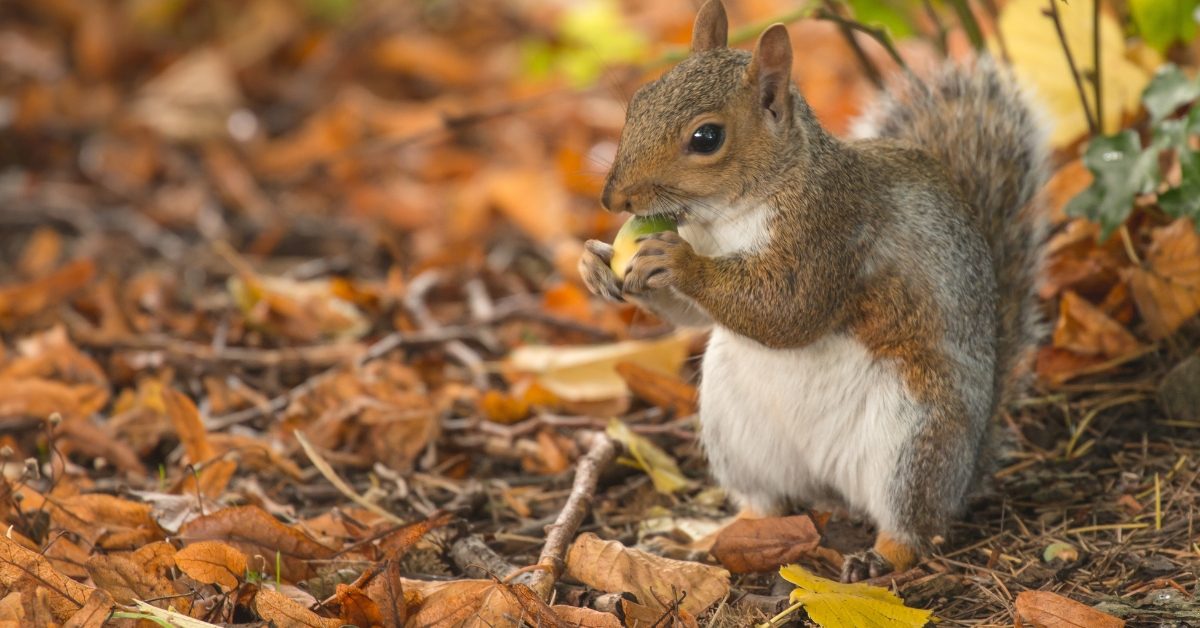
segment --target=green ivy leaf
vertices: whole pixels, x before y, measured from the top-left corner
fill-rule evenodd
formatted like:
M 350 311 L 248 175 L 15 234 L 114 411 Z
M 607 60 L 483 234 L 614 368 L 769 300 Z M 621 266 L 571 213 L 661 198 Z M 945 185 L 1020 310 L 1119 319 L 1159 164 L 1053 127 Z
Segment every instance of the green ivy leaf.
M 914 35 L 914 30 L 910 15 L 899 9 L 891 2 L 887 0 L 849 0 L 848 2 L 856 19 L 861 23 L 874 26 L 880 26 L 886 29 L 893 39 L 903 39 Z
M 1069 202 L 1066 208 L 1068 215 L 1082 216 L 1099 223 L 1101 227 L 1101 238 L 1106 239 L 1125 221 L 1132 209 L 1135 196 L 1153 191 L 1159 181 L 1158 148 L 1153 145 L 1143 152 L 1139 135 L 1130 129 L 1115 135 L 1095 138 L 1089 144 L 1082 163 L 1095 175 L 1093 184 Z
M 1196 224 L 1200 224 L 1200 177 L 1185 178 L 1179 186 L 1163 193 L 1158 196 L 1158 203 L 1161 209 L 1169 215 L 1177 218 L 1182 217 L 1190 217 Z
M 1142 99 L 1147 110 L 1150 114 L 1152 123 L 1156 124 L 1168 116 L 1181 106 L 1195 100 L 1200 94 L 1200 84 L 1187 78 L 1181 70 L 1173 64 L 1166 64 L 1158 70 L 1144 91 Z
M 1195 36 L 1197 23 L 1194 14 L 1200 0 L 1129 0 L 1128 4 L 1132 18 L 1144 41 L 1161 53 L 1177 41 L 1189 41 Z

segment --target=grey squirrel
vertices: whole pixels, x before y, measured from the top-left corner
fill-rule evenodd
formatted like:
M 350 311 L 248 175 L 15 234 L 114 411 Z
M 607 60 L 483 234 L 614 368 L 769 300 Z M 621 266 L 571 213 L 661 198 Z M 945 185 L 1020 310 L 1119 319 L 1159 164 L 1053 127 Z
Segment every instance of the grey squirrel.
M 727 18 L 720 0 L 708 0 L 696 17 L 691 56 L 634 94 L 601 202 L 608 210 L 673 217 L 679 230 L 643 237 L 622 281 L 608 268 L 612 248 L 589 240 L 579 266 L 589 290 L 612 300 L 629 298 L 679 325 L 712 325 L 700 381 L 701 440 L 716 479 L 744 507 L 760 515 L 779 514 L 791 507 L 842 505 L 874 522 L 878 534 L 873 549 L 846 558 L 841 577 L 852 582 L 909 567 L 965 508 L 969 492 L 986 471 L 997 413 L 1020 391 L 1040 329 L 1034 293 L 1046 233 L 1033 198 L 1043 183 L 1047 153 L 1044 129 L 1012 77 L 986 56 L 967 66 L 949 66 L 927 82 L 911 79 L 879 100 L 858 125 L 858 138 L 844 142 L 824 130 L 791 80 L 792 47 L 785 26 L 776 23 L 762 34 L 753 53 L 727 48 Z

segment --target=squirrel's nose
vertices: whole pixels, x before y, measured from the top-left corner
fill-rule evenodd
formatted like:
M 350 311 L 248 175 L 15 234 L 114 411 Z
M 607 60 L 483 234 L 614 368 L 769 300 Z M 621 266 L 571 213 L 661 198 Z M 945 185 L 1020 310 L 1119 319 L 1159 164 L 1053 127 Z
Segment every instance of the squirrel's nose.
M 601 203 L 604 208 L 610 212 L 629 211 L 633 208 L 629 197 L 625 194 L 615 189 L 615 185 L 610 180 L 605 186 L 601 195 Z

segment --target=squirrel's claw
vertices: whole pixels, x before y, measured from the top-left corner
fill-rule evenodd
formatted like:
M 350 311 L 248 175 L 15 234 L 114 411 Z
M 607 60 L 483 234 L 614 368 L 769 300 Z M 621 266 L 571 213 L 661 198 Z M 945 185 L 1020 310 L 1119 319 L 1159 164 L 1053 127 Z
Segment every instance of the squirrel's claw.
M 688 244 L 675 232 L 667 231 L 644 236 L 638 239 L 639 248 L 630 263 L 624 279 L 624 290 L 626 294 L 639 295 L 651 290 L 657 290 L 673 286 L 675 282 L 679 255 Z
M 580 259 L 578 266 L 580 274 L 586 286 L 593 293 L 611 302 L 623 302 L 621 281 L 615 274 L 610 266 L 613 253 L 612 246 L 596 240 L 588 240 L 585 244 L 585 250 Z
M 894 569 L 891 563 L 874 549 L 873 549 L 846 556 L 842 565 L 841 582 L 851 583 L 881 576 L 893 571 Z

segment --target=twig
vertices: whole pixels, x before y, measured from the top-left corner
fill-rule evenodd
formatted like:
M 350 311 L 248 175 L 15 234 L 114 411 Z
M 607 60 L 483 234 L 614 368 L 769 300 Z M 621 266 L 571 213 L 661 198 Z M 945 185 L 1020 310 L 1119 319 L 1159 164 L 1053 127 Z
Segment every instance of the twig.
M 866 34 L 882 46 L 897 65 L 907 73 L 910 69 L 898 52 L 886 31 L 882 29 L 865 25 L 855 20 L 845 18 L 822 7 L 817 9 L 813 14 L 814 18 L 833 22 L 859 32 Z
M 617 454 L 617 444 L 601 432 L 586 432 L 579 438 L 587 445 L 588 451 L 578 462 L 573 486 L 566 502 L 555 522 L 547 527 L 546 541 L 537 564 L 544 566 L 544 570 L 527 574 L 520 579 L 544 600 L 549 599 L 554 583 L 564 570 L 567 549 L 577 530 L 590 509 L 601 473 Z
M 999 27 L 1000 12 L 995 0 L 983 0 L 984 7 L 987 11 L 992 23 L 996 25 L 995 32 L 995 36 L 1001 51 L 1002 58 L 1007 63 L 1011 63 L 1011 60 L 1005 37 L 1003 32 Z
M 975 50 L 981 51 L 985 48 L 985 43 L 981 28 L 966 0 L 952 0 L 952 4 L 965 31 Z
M 853 30 L 849 25 L 843 22 L 835 22 L 837 27 L 869 79 L 876 87 L 882 89 L 884 84 L 880 71 L 866 54 L 857 40 Z M 825 0 L 825 10 L 833 14 L 838 13 L 838 4 L 845 5 L 834 0 Z
M 1062 47 L 1083 108 L 1090 135 L 1096 135 L 1097 127 L 1083 84 L 1063 29 L 1060 15 L 1057 6 L 1058 0 L 1049 0 L 1049 10 L 1044 10 L 1042 14 L 1052 20 Z
M 1104 131 L 1104 123 L 1102 89 L 1101 58 L 1101 34 L 1100 27 L 1101 5 L 1100 0 L 1093 0 L 1093 58 L 1094 64 L 1093 73 L 1091 78 L 1095 92 L 1095 100 L 1097 129 L 1102 135 Z
M 441 281 L 440 274 L 433 269 L 417 275 L 410 283 L 403 300 L 404 306 L 422 331 L 433 331 L 441 328 L 440 324 L 433 316 L 424 302 L 425 295 Z M 482 358 L 462 341 L 454 340 L 447 343 L 445 348 L 448 355 L 453 357 L 470 371 L 476 387 L 485 391 L 488 387 L 487 369 Z
M 339 476 L 329 464 L 311 444 L 300 430 L 295 430 L 293 434 L 310 460 L 320 473 L 344 495 L 355 503 L 393 523 L 404 525 L 405 521 L 385 509 L 361 496 Z
M 944 58 L 948 55 L 948 30 L 937 11 L 934 7 L 931 0 L 923 0 L 924 8 L 929 18 L 934 25 L 936 33 L 935 38 L 935 42 L 940 52 Z
M 460 568 L 467 577 L 474 578 L 486 578 L 493 577 L 503 580 L 518 569 L 489 547 L 479 535 L 472 534 L 455 541 L 450 547 L 449 556 L 453 563 Z

